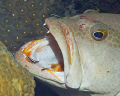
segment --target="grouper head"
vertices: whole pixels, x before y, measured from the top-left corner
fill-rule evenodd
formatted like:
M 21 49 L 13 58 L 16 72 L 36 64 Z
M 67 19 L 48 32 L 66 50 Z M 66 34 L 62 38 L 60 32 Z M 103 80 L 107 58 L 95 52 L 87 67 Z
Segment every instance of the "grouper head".
M 67 17 L 59 18 L 51 17 L 46 19 L 45 22 L 44 26 L 48 29 L 47 35 L 43 39 L 31 41 L 21 47 L 21 48 L 16 54 L 15 58 L 21 65 L 27 69 L 38 78 L 43 81 L 46 82 L 52 86 L 56 86 L 55 90 L 58 86 L 62 90 L 64 89 L 68 92 L 64 93 L 64 92 L 59 93 L 59 95 L 64 96 L 80 96 L 80 91 L 85 91 L 90 92 L 91 95 L 96 96 L 120 96 L 120 22 L 120 16 L 119 14 L 115 14 L 99 13 L 95 11 L 91 10 L 87 10 L 82 14 L 77 15 L 73 17 Z

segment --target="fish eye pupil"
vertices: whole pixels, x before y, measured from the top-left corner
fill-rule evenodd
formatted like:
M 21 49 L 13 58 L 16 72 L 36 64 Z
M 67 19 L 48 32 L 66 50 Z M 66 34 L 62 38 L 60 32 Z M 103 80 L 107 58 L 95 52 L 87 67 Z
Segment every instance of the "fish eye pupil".
M 94 37 L 100 39 L 103 37 L 103 33 L 101 32 L 94 32 Z

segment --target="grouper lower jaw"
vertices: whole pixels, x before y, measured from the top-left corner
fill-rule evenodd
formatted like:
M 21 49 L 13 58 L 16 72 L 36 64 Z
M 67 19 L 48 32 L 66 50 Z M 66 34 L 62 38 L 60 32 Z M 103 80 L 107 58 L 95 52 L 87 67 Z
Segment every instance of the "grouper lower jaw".
M 61 52 L 58 47 L 56 49 L 55 46 L 57 44 L 52 43 L 54 42 L 52 38 L 51 40 L 51 36 L 49 36 L 41 40 L 37 40 L 29 42 L 22 47 L 19 51 L 19 52 L 16 53 L 15 59 L 19 61 L 20 61 L 23 66 L 23 67 L 27 68 L 30 72 L 39 77 L 42 78 L 49 80 L 51 80 L 55 82 L 61 83 L 65 83 L 64 76 L 64 66 L 63 59 L 61 53 Z M 51 46 L 53 45 L 55 49 L 53 51 L 51 47 Z

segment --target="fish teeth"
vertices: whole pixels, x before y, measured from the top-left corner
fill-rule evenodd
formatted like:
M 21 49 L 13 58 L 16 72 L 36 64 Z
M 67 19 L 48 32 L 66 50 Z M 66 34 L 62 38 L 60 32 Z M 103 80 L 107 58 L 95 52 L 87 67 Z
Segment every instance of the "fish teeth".
M 46 23 L 45 24 L 44 22 L 43 27 L 47 29 L 46 36 L 49 35 L 50 32 L 48 27 Z
M 44 29 L 45 27 L 48 31 L 49 29 L 46 23 L 44 23 L 43 25 Z
M 45 22 L 43 25 L 43 27 L 47 25 Z
M 51 32 L 49 31 L 47 31 L 47 34 Z

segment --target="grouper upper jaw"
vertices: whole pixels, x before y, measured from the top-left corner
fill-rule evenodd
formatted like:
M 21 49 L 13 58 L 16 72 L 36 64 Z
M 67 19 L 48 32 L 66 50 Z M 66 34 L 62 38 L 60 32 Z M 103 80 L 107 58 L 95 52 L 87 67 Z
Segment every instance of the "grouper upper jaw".
M 62 19 L 59 18 L 59 19 L 51 17 L 49 19 L 48 17 L 45 21 L 46 24 L 48 25 L 50 33 L 53 35 L 59 46 L 61 50 L 63 56 L 64 62 L 64 71 L 65 83 L 68 87 L 77 89 L 78 87 L 79 89 L 82 81 L 82 70 L 80 62 L 80 58 L 78 48 L 75 37 L 74 36 L 68 29 L 66 24 L 61 21 L 64 19 L 60 18 Z M 69 16 L 68 19 L 70 19 Z M 79 76 L 78 74 L 79 72 Z

